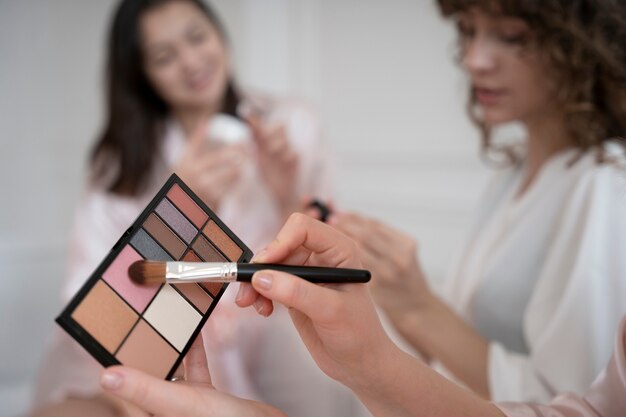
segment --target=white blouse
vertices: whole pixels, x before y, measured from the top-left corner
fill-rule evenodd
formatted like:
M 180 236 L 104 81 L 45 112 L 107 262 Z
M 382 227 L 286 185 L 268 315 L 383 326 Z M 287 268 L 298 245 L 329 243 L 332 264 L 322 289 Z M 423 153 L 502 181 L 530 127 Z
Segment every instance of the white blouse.
M 355 406 L 353 396 L 346 390 L 341 390 L 319 370 L 302 344 L 286 312 L 279 307 L 270 319 L 260 317 L 250 309 L 237 308 L 233 301 L 238 285 L 231 285 L 214 311 L 203 332 L 213 383 L 219 389 L 239 396 L 268 402 L 293 415 L 316 417 L 320 415 L 341 416 Z M 94 187 L 86 189 L 77 212 L 71 242 L 67 277 L 63 290 L 63 301 L 67 302 L 83 284 L 117 240 L 151 199 L 170 174 L 170 168 L 180 156 L 186 141 L 179 126 L 172 122 L 166 129 L 160 162 L 151 173 L 149 190 L 140 197 L 121 197 Z M 291 100 L 277 100 L 272 103 L 269 122 L 280 122 L 284 124 L 292 145 L 299 155 L 298 194 L 328 199 L 330 195 L 331 175 L 328 151 L 321 134 L 317 117 L 304 104 Z M 257 167 L 252 166 L 252 175 L 245 175 L 238 185 L 221 204 L 217 214 L 253 251 L 258 251 L 273 238 L 282 225 L 283 219 L 270 191 L 263 182 Z M 58 401 L 69 395 L 89 396 L 99 392 L 99 375 L 102 367 L 59 328 L 49 344 L 38 382 L 36 402 Z M 329 402 L 318 400 L 329 397 Z
M 531 186 L 520 196 L 516 196 L 525 174 L 523 166 L 499 174 L 485 195 L 473 235 L 456 272 L 447 286 L 446 297 L 490 343 L 488 355 L 488 376 L 490 393 L 494 401 L 547 401 L 557 393 L 569 391 L 582 393 L 606 364 L 611 354 L 613 336 L 626 309 L 626 175 L 620 155 L 615 163 L 597 164 L 595 152 L 588 152 L 576 161 L 576 151 L 568 150 L 557 155 L 546 163 Z

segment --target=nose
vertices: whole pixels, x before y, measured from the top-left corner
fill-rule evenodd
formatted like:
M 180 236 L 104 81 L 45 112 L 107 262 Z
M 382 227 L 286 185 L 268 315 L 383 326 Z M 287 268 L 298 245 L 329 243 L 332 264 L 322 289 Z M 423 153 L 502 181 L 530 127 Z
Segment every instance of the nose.
M 184 70 L 191 72 L 195 71 L 199 67 L 200 58 L 198 55 L 198 51 L 190 47 L 186 47 L 181 50 L 180 55 L 180 62 Z
M 477 37 L 467 42 L 465 46 L 464 46 L 462 62 L 463 66 L 468 73 L 475 75 L 492 71 L 496 66 L 497 59 L 493 46 L 487 39 L 482 39 Z

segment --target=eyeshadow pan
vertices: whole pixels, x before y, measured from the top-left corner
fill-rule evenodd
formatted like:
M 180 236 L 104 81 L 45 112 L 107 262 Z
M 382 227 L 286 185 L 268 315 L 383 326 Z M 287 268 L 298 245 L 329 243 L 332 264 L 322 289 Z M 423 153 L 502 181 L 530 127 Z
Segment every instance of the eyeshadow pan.
M 219 293 L 224 284 L 220 283 L 200 283 L 200 285 L 214 297 Z M 202 262 L 202 260 L 193 250 L 189 250 L 183 258 L 184 261 L 189 262 Z M 211 244 L 207 241 L 201 235 L 198 240 L 203 239 L 207 245 Z M 220 261 L 224 260 L 220 254 L 215 251 L 220 257 Z
M 183 258 L 183 261 L 190 262 L 202 262 L 202 259 L 191 249 L 187 251 Z M 200 238 L 202 238 L 201 235 Z
M 141 229 L 131 238 L 130 242 L 133 246 L 145 259 L 161 261 L 172 261 L 173 259 L 145 230 Z
M 189 196 L 178 184 L 174 184 L 166 195 L 176 206 L 183 213 L 199 228 L 202 227 L 208 218 L 208 216 Z
M 192 246 L 195 251 L 204 261 L 209 262 L 222 262 L 227 261 L 204 236 L 199 236 L 196 240 Z
M 196 307 L 203 313 L 207 312 L 213 300 L 213 298 L 206 293 L 198 284 L 194 283 L 187 283 L 185 284 L 176 284 L 175 286 L 178 291 L 183 295 Z
M 118 293 L 125 299 L 127 303 L 140 313 L 143 311 L 159 289 L 159 286 L 140 286 L 135 284 L 130 278 L 128 274 L 128 269 L 130 265 L 136 261 L 144 259 L 130 246 L 126 245 L 120 253 L 103 274 L 102 278 Z
M 185 251 L 186 250 L 186 246 L 182 240 L 176 236 L 168 226 L 153 213 L 151 213 L 143 224 L 143 228 L 165 249 L 176 259 L 180 259 Z
M 144 315 L 145 320 L 149 323 L 171 344 L 179 351 L 183 351 L 182 350 L 198 325 L 202 317 L 190 304 L 169 285 L 164 285 L 154 299 L 146 311 Z
M 116 357 L 119 361 L 125 365 L 141 370 L 159 378 L 165 378 L 178 357 L 178 352 L 174 349 L 153 329 L 144 321 L 140 320 L 132 331 L 119 350 Z
M 229 260 L 234 262 L 237 261 L 243 252 L 242 248 L 231 239 L 214 221 L 210 221 L 203 230 L 205 235 L 224 253 Z
M 186 243 L 190 243 L 197 233 L 197 230 L 167 199 L 163 199 L 159 204 L 155 210 L 163 219 Z
M 96 283 L 74 311 L 71 316 L 79 324 L 101 345 L 110 352 L 114 352 L 119 346 L 139 317 L 118 295 L 100 279 Z

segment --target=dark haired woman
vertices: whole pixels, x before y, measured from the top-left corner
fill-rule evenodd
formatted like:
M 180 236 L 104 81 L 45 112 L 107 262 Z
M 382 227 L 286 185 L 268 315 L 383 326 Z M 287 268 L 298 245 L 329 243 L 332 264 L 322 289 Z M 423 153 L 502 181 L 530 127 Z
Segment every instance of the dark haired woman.
M 326 154 L 315 114 L 297 101 L 240 93 L 234 84 L 224 31 L 213 12 L 201 0 L 126 0 L 121 2 L 114 16 L 109 40 L 107 78 L 107 117 L 104 130 L 93 151 L 91 177 L 77 214 L 71 248 L 68 277 L 62 296 L 67 301 L 86 280 L 111 247 L 173 171 L 181 176 L 254 251 L 267 243 L 304 195 L 328 197 L 329 180 Z M 204 330 L 207 341 L 208 359 L 214 370 L 215 384 L 226 391 L 248 398 L 260 398 L 290 410 L 296 415 L 332 415 L 331 406 L 340 416 L 344 410 L 334 401 L 320 402 L 310 397 L 312 391 L 323 398 L 334 388 L 308 358 L 285 314 L 268 321 L 233 306 L 234 293 L 229 289 Z M 98 393 L 98 375 L 100 368 L 77 344 L 58 331 L 43 366 L 38 389 L 38 401 L 92 396 Z M 218 113 L 238 116 L 243 112 L 252 135 L 234 144 L 219 144 L 207 131 L 207 121 Z M 334 398 L 349 401 L 348 397 L 335 394 Z
M 482 396 L 498 401 L 545 401 L 562 391 L 582 392 L 605 365 L 611 353 L 613 337 L 626 310 L 626 176 L 623 153 L 626 124 L 626 7 L 623 1 L 601 0 L 567 1 L 439 0 L 440 9 L 457 23 L 461 62 L 471 84 L 470 111 L 484 134 L 484 151 L 508 158 L 508 165 L 499 171 L 483 199 L 470 241 L 442 299 L 430 290 L 418 264 L 414 239 L 374 220 L 348 213 L 332 217 L 329 222 L 362 244 L 364 264 L 374 272 L 372 294 L 399 332 L 425 357 Z M 504 122 L 522 122 L 528 135 L 522 148 L 503 147 L 491 141 L 492 128 Z

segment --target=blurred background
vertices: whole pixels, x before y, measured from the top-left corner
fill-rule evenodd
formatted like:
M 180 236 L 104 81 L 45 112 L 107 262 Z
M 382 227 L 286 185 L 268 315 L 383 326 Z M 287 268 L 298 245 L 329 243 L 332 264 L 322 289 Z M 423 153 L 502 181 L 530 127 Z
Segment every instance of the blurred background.
M 469 226 L 469 215 L 477 202 L 490 170 L 479 159 L 478 135 L 465 116 L 466 85 L 454 61 L 455 44 L 453 27 L 439 18 L 432 0 L 214 0 L 210 2 L 221 14 L 231 38 L 234 64 L 241 85 L 283 95 L 302 97 L 318 108 L 327 138 L 336 154 L 336 201 L 338 208 L 360 211 L 380 218 L 417 237 L 424 266 L 433 281 L 440 282 L 459 253 Z M 68 233 L 86 169 L 87 154 L 102 124 L 104 42 L 115 0 L 0 0 L 0 177 L 2 193 L 0 215 L 0 416 L 14 416 L 26 410 L 45 341 L 61 308 L 59 290 L 64 274 Z

